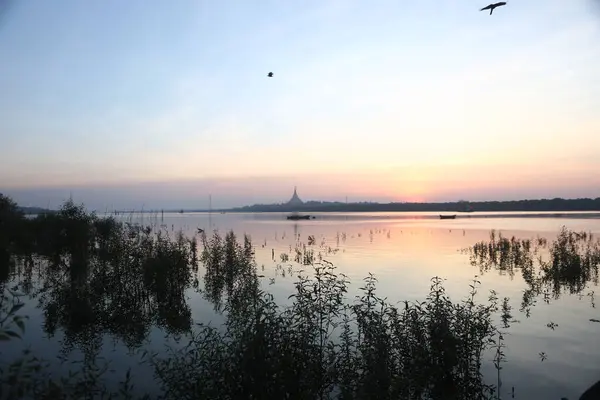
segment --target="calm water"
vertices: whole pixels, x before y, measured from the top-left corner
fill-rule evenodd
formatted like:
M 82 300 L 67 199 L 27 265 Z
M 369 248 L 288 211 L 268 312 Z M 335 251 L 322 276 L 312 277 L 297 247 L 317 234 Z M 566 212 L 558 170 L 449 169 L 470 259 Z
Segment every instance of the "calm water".
M 357 213 L 315 214 L 318 219 L 306 221 L 287 221 L 283 214 L 222 214 L 186 213 L 157 215 L 126 215 L 121 218 L 160 225 L 169 232 L 181 230 L 192 236 L 199 227 L 207 231 L 216 229 L 223 233 L 232 228 L 240 239 L 244 233 L 250 235 L 256 248 L 256 256 L 263 283 L 283 303 L 291 292 L 297 271 L 304 268 L 293 261 L 293 249 L 298 241 L 305 244 L 309 235 L 315 236 L 314 255 L 330 261 L 352 281 L 351 297 L 369 271 L 379 279 L 379 295 L 393 301 L 421 299 L 428 293 L 431 278 L 437 275 L 446 279 L 445 287 L 455 302 L 465 297 L 472 279 L 478 274 L 481 282 L 480 300 L 486 301 L 488 290 L 495 289 L 500 297 L 509 297 L 514 308 L 513 315 L 520 322 L 512 325 L 506 338 L 508 363 L 503 368 L 503 392 L 508 393 L 514 385 L 516 397 L 522 399 L 558 399 L 562 396 L 574 398 L 600 377 L 600 324 L 589 322 L 590 318 L 600 319 L 600 310 L 593 307 L 592 295 L 596 288 L 592 283 L 580 296 L 566 295 L 547 304 L 539 298 L 529 318 L 519 311 L 522 295 L 527 286 L 518 273 L 511 277 L 492 270 L 480 276 L 480 269 L 470 264 L 468 255 L 459 251 L 480 241 L 489 239 L 490 229 L 501 231 L 503 235 L 524 238 L 546 237 L 551 242 L 563 225 L 572 230 L 600 233 L 600 215 L 592 213 L 548 213 L 544 214 L 512 213 L 461 214 L 456 220 L 440 220 L 437 213 Z M 31 319 L 23 342 L 46 358 L 52 359 L 61 354 L 70 360 L 81 359 L 85 351 L 111 359 L 111 367 L 119 373 L 136 364 L 136 357 L 118 340 L 106 336 L 100 341 L 70 348 L 61 330 L 51 338 L 44 332 L 45 314 L 38 307 L 38 298 L 30 298 L 23 310 Z M 194 321 L 220 323 L 222 319 L 198 292 L 190 288 L 188 299 Z M 178 338 L 167 335 L 159 329 L 152 329 L 145 347 L 160 351 L 166 342 L 176 346 Z M 152 370 L 143 366 L 134 368 L 134 374 L 144 381 L 144 389 L 151 390 Z M 484 371 L 495 384 L 495 373 L 490 355 Z M 13 356 L 18 349 L 1 344 L 2 353 Z M 281 253 L 290 254 L 290 261 L 282 262 Z M 554 330 L 546 326 L 551 322 L 559 325 Z M 548 356 L 543 362 L 539 356 L 542 352 Z

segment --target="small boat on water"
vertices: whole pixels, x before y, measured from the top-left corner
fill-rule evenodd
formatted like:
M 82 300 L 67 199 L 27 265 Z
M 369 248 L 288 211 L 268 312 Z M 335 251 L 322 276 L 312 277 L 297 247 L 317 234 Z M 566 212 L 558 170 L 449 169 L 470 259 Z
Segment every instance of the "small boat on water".
M 456 217 L 456 215 L 439 215 L 440 219 L 455 219 Z
M 311 219 L 311 216 L 309 215 L 289 215 L 285 218 L 287 218 L 287 220 L 307 220 Z

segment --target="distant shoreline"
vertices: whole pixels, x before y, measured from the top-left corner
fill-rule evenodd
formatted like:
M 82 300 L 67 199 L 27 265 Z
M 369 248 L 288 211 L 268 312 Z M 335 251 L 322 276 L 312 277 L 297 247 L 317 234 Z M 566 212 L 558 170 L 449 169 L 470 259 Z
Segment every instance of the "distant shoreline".
M 580 212 L 529 212 L 526 214 L 508 212 L 504 212 L 497 214 L 491 214 L 483 212 L 467 213 L 455 213 L 456 217 L 447 221 L 452 221 L 470 219 L 493 219 L 520 218 L 524 219 L 533 218 L 546 218 L 557 219 L 561 218 L 580 219 L 600 219 L 600 211 Z M 361 220 L 365 219 L 386 220 L 396 220 L 400 219 L 413 220 L 440 220 L 440 216 L 435 213 L 427 215 L 421 215 L 408 212 L 397 213 L 379 212 L 373 212 L 366 216 L 356 212 L 341 212 L 337 213 L 331 212 L 319 212 L 311 214 L 315 219 L 310 221 L 319 220 L 327 220 L 331 221 L 342 220 Z M 266 219 L 270 219 L 269 215 L 282 218 L 289 213 L 277 212 L 234 212 L 225 214 L 241 215 L 246 214 L 263 215 Z M 196 214 L 208 214 L 210 211 L 193 211 L 184 211 L 183 215 Z M 164 211 L 167 215 L 179 214 L 179 211 Z M 121 212 L 120 215 L 135 214 L 143 213 L 141 212 L 129 212 Z M 156 212 L 148 211 L 143 211 L 144 214 L 156 214 Z
M 344 212 L 348 213 L 361 212 L 430 212 L 449 213 L 467 216 L 471 212 L 553 212 L 557 213 L 568 212 L 600 212 L 600 198 L 566 199 L 556 198 L 554 199 L 520 200 L 516 201 L 492 201 L 470 202 L 464 201 L 440 203 L 373 203 L 367 202 L 357 203 L 323 202 L 310 201 L 301 205 L 291 206 L 287 204 L 254 205 L 227 209 L 180 209 L 162 210 L 166 212 L 201 212 L 224 213 L 288 213 L 292 212 L 307 213 L 335 213 Z M 121 213 L 141 212 L 137 210 L 124 210 L 116 212 Z M 153 213 L 161 212 L 161 210 L 148 210 L 143 212 Z

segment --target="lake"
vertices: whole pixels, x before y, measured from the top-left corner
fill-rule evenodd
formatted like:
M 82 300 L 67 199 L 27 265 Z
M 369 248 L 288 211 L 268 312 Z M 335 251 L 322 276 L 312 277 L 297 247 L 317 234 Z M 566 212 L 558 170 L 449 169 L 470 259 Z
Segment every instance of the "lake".
M 560 399 L 562 395 L 574 400 L 589 386 L 600 378 L 600 324 L 589 320 L 600 318 L 594 299 L 597 283 L 591 282 L 577 294 L 564 293 L 559 296 L 539 296 L 528 312 L 520 311 L 523 294 L 529 287 L 519 272 L 491 269 L 487 273 L 472 263 L 465 249 L 479 242 L 490 240 L 490 231 L 501 232 L 503 236 L 525 239 L 545 238 L 552 243 L 563 225 L 570 230 L 600 233 L 600 213 L 477 213 L 459 214 L 455 220 L 440 220 L 437 213 L 315 213 L 316 219 L 303 221 L 287 221 L 284 214 L 215 214 L 201 213 L 129 214 L 118 216 L 124 220 L 153 224 L 172 234 L 180 230 L 193 237 L 199 228 L 207 232 L 217 230 L 223 234 L 232 229 L 241 239 L 245 233 L 252 238 L 262 283 L 280 302 L 285 303 L 293 289 L 297 272 L 304 269 L 310 274 L 310 266 L 304 266 L 294 260 L 296 249 L 303 254 L 312 249 L 311 257 L 332 262 L 351 282 L 350 298 L 355 295 L 364 278 L 371 272 L 377 278 L 379 295 L 393 301 L 424 299 L 429 291 L 432 276 L 445 278 L 445 288 L 455 302 L 464 299 L 475 276 L 480 281 L 479 300 L 486 301 L 489 290 L 495 290 L 500 298 L 508 297 L 513 308 L 512 315 L 519 322 L 512 323 L 505 338 L 507 362 L 502 369 L 502 392 L 507 398 L 514 386 L 516 399 Z M 69 327 L 61 326 L 48 329 L 48 310 L 39 306 L 45 291 L 39 290 L 27 298 L 23 313 L 30 316 L 23 342 L 41 356 L 53 361 L 58 356 L 70 361 L 78 360 L 87 355 L 100 355 L 111 361 L 110 368 L 120 373 L 130 366 L 144 390 L 152 390 L 152 369 L 137 365 L 138 355 L 124 344 L 123 340 L 110 335 L 99 337 L 91 332 L 69 332 Z M 209 322 L 218 325 L 223 319 L 196 289 L 190 287 L 185 294 L 194 322 Z M 145 348 L 163 352 L 165 343 L 177 346 L 182 345 L 181 335 L 153 327 L 144 343 Z M 494 384 L 496 372 L 490 357 L 482 369 Z M 0 343 L 0 351 L 8 357 L 15 356 L 20 349 Z M 19 275 L 13 283 L 24 280 L 24 275 Z M 56 369 L 68 368 L 55 362 Z M 309 236 L 314 243 L 308 245 Z

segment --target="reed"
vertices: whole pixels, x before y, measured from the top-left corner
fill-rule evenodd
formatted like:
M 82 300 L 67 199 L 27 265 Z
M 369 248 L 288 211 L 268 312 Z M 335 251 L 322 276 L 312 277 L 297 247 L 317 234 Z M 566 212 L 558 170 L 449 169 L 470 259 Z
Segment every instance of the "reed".
M 489 241 L 482 241 L 465 250 L 470 254 L 471 264 L 477 266 L 482 274 L 495 270 L 502 274 L 507 274 L 512 278 L 518 272 L 529 287 L 523 294 L 521 309 L 528 316 L 537 298 L 542 297 L 544 301 L 548 303 L 553 299 L 559 299 L 562 294 L 580 295 L 589 289 L 588 296 L 594 306 L 594 298 L 590 286 L 598 284 L 598 270 L 600 266 L 600 240 L 590 233 L 569 231 L 566 227 L 562 227 L 556 238 L 550 242 L 544 238 L 525 239 L 509 238 L 504 237 L 501 233 L 491 232 Z

